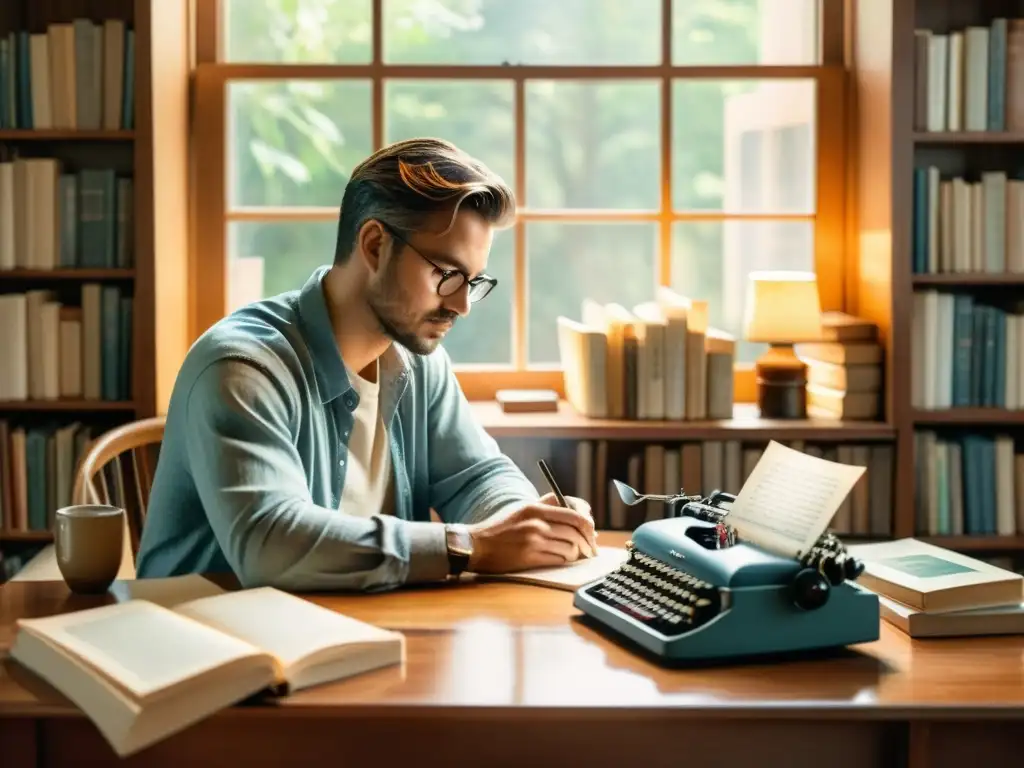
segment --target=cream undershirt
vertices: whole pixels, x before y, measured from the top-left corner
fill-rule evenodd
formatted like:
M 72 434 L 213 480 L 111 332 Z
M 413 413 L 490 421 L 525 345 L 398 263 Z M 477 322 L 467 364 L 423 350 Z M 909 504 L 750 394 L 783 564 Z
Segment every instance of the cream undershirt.
M 371 381 L 349 370 L 349 379 L 359 395 L 359 402 L 353 415 L 354 421 L 348 445 L 349 450 L 343 492 L 339 507 L 342 512 L 366 518 L 374 514 L 392 514 L 392 471 L 389 440 L 379 409 L 379 364 L 375 363 L 378 367 Z

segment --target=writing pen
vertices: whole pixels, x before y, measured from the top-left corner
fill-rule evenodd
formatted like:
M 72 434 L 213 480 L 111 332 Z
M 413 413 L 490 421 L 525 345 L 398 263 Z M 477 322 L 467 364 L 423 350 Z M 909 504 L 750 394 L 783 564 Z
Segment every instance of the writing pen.
M 539 459 L 538 465 L 545 477 L 552 491 L 555 496 L 559 506 L 566 508 L 571 508 L 559 487 L 550 469 L 544 459 Z M 595 545 L 588 544 L 591 550 L 588 557 L 592 557 L 596 555 Z M 596 531 L 595 533 L 595 541 L 596 539 Z
M 545 477 L 550 487 L 558 502 L 559 506 L 569 508 L 569 505 L 557 484 L 551 471 L 544 459 L 540 459 L 537 464 Z

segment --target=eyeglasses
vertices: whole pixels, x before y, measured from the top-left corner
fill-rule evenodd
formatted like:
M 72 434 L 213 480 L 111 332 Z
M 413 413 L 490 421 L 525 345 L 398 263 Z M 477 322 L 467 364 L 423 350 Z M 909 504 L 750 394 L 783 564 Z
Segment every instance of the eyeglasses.
M 396 240 L 402 243 L 417 254 L 440 273 L 440 279 L 436 287 L 437 294 L 445 298 L 454 295 L 468 282 L 469 286 L 469 302 L 474 303 L 480 301 L 488 295 L 498 283 L 497 279 L 487 275 L 483 274 L 471 279 L 463 271 L 443 268 L 425 255 L 394 230 L 390 225 L 380 222 L 382 227 Z

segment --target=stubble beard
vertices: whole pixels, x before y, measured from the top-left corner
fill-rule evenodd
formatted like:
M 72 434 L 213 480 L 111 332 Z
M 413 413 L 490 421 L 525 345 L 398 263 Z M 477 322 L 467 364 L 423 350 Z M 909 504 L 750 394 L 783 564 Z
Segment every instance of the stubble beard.
M 441 308 L 426 318 L 413 318 L 403 309 L 409 304 L 404 295 L 394 284 L 389 274 L 382 287 L 370 294 L 368 303 L 384 335 L 415 354 L 423 356 L 431 354 L 440 344 L 442 337 L 426 338 L 417 335 L 415 328 L 419 327 L 424 319 L 435 319 L 454 323 L 456 315 Z

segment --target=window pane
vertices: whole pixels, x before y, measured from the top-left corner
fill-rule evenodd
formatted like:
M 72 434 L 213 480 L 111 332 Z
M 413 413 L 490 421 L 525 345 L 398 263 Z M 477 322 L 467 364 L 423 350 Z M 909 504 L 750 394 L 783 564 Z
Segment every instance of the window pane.
M 386 142 L 424 136 L 440 137 L 450 141 L 486 164 L 514 188 L 514 124 L 513 107 L 514 89 L 511 81 L 457 81 L 400 80 L 386 82 L 385 104 Z
M 762 65 L 800 65 L 817 64 L 819 60 L 819 37 L 818 0 L 673 0 L 673 63 L 677 65 L 755 64 Z
M 653 223 L 572 223 L 532 222 L 527 225 L 528 271 L 528 361 L 532 364 L 559 363 L 555 318 L 561 314 L 580 320 L 582 300 L 589 298 L 601 303 L 618 303 L 628 308 L 653 298 L 657 272 L 657 225 Z
M 736 81 L 708 80 L 678 80 L 673 83 L 673 206 L 678 210 L 709 210 L 753 213 L 814 213 L 816 193 L 815 84 L 813 80 Z
M 222 24 L 225 61 L 236 62 L 299 63 L 368 63 L 371 59 L 372 0 L 221 0 L 224 14 Z
M 498 279 L 498 284 L 485 299 L 473 305 L 467 317 L 458 319 L 445 338 L 443 344 L 454 364 L 495 364 L 510 365 L 513 359 L 512 350 L 512 327 L 514 291 L 514 229 L 506 229 L 496 233 L 485 273 Z
M 229 83 L 229 205 L 234 206 L 338 206 L 352 168 L 372 152 L 371 113 L 371 87 L 368 81 L 283 80 L 279 81 L 242 81 Z
M 578 65 L 655 64 L 660 61 L 661 0 L 557 0 L 405 0 L 384 0 L 383 27 L 384 46 L 383 59 L 388 63 L 437 63 L 467 65 L 523 64 L 528 65 Z
M 727 221 L 723 222 L 677 222 L 673 227 L 671 286 L 685 296 L 709 301 L 709 324 L 737 337 L 737 362 L 753 362 L 768 346 L 743 341 L 743 318 L 749 272 L 760 270 L 788 270 L 815 271 L 813 221 Z
M 254 300 L 301 288 L 314 269 L 333 262 L 338 223 L 331 221 L 318 222 L 231 222 L 228 226 L 228 268 L 229 311 Z
M 526 204 L 530 209 L 586 208 L 657 209 L 659 201 L 660 158 L 659 147 L 660 116 L 659 87 L 656 82 L 595 82 L 533 81 L 526 84 L 527 184 Z

